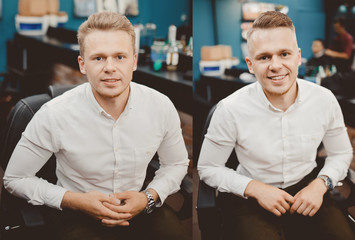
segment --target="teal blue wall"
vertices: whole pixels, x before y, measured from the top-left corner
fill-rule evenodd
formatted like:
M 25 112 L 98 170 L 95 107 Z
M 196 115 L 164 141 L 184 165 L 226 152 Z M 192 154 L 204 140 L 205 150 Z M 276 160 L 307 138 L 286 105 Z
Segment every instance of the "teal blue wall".
M 15 26 L 14 19 L 17 12 L 17 1 L 2 0 L 2 18 L 0 21 L 0 72 L 4 72 L 6 67 L 6 44 L 7 40 L 12 39 L 15 31 Z
M 190 0 L 181 0 L 177 1 L 173 0 L 138 0 L 139 8 L 139 15 L 136 17 L 131 17 L 129 18 L 133 24 L 141 23 L 144 24 L 148 22 L 154 22 L 157 26 L 156 36 L 164 39 L 167 35 L 169 25 L 173 24 L 178 26 L 182 24 L 181 19 L 182 14 L 190 15 Z M 0 72 L 6 71 L 6 41 L 12 39 L 15 32 L 15 23 L 14 18 L 18 11 L 17 4 L 18 6 L 18 1 L 14 0 L 2 0 L 3 8 L 3 17 L 0 21 Z M 83 18 L 75 18 L 73 10 L 73 0 L 60 0 L 60 10 L 68 13 L 69 19 L 65 27 L 69 29 L 76 30 L 85 19 Z
M 193 78 L 194 80 L 199 78 L 199 71 L 200 51 L 201 47 L 205 45 L 216 45 L 214 26 L 213 15 L 212 0 L 193 0 L 193 34 L 194 38 L 193 41 Z
M 194 67 L 197 66 L 200 59 L 200 49 L 201 45 L 226 44 L 232 46 L 233 51 L 233 55 L 244 61 L 242 55 L 240 46 L 242 42 L 240 26 L 242 19 L 242 4 L 235 0 L 214 0 L 215 4 L 215 9 L 212 9 L 212 0 L 194 0 L 193 28 L 194 34 L 194 57 Z M 311 55 L 311 47 L 312 41 L 316 38 L 325 38 L 325 15 L 323 7 L 323 0 L 296 0 L 262 0 L 256 2 L 264 2 L 285 5 L 289 6 L 289 11 L 288 16 L 293 20 L 296 30 L 299 47 L 301 48 L 302 53 L 302 57 L 309 58 Z M 206 19 L 213 19 L 213 11 L 215 12 L 216 28 L 213 30 L 209 21 L 196 21 L 202 16 Z M 204 2 L 198 5 L 202 5 L 211 4 L 210 8 L 205 7 L 195 11 L 195 2 Z M 213 38 L 208 42 L 206 33 L 211 31 L 215 31 L 216 33 L 216 39 Z M 194 70 L 194 80 L 199 79 L 199 72 Z M 204 37 L 197 37 L 199 32 L 205 31 Z

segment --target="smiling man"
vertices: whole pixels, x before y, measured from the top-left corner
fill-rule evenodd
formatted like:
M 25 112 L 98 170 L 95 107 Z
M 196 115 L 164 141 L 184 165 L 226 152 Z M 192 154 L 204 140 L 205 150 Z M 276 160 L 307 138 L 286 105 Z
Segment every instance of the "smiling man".
M 150 88 L 131 82 L 133 73 L 137 67 L 137 55 L 135 49 L 135 35 L 133 27 L 127 18 L 116 13 L 103 12 L 91 15 L 79 28 L 78 35 L 80 54 L 78 61 L 81 72 L 87 76 L 88 82 L 73 89 L 45 104 L 35 115 L 28 125 L 9 162 L 4 179 L 4 185 L 9 192 L 17 196 L 24 198 L 34 205 L 47 205 L 49 223 L 53 231 L 53 237 L 57 239 L 101 239 L 105 240 L 116 239 L 191 239 L 171 209 L 163 204 L 167 196 L 179 190 L 180 184 L 187 171 L 188 162 L 187 153 L 181 132 L 179 117 L 171 101 L 165 96 Z M 56 173 L 58 180 L 56 185 L 36 177 L 36 173 L 47 161 L 54 152 L 57 162 Z M 155 176 L 146 188 L 143 188 L 148 164 L 157 151 L 161 168 L 155 172 Z
M 337 208 L 328 191 L 336 184 L 345 177 L 352 157 L 352 150 L 343 120 L 341 110 L 334 95 L 328 90 L 315 84 L 297 78 L 298 68 L 301 63 L 301 51 L 298 47 L 294 26 L 290 18 L 284 14 L 272 11 L 263 13 L 256 19 L 247 37 L 249 55 L 246 60 L 250 72 L 256 75 L 257 82 L 241 89 L 219 102 L 204 140 L 198 164 L 200 178 L 209 185 L 215 187 L 221 192 L 218 199 L 222 202 L 223 216 L 229 221 L 224 221 L 223 239 L 310 239 L 314 240 L 319 239 L 354 239 L 354 235 L 340 209 Z M 317 149 L 322 141 L 328 155 L 323 167 L 317 167 L 316 159 Z M 233 150 L 235 150 L 240 164 L 235 170 L 225 167 L 225 163 Z

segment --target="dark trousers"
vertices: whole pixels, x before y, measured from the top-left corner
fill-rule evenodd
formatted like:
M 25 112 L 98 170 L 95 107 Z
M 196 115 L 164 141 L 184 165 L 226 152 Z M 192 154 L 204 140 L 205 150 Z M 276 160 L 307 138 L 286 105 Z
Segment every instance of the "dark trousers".
M 60 211 L 52 209 L 48 209 L 46 216 L 50 225 L 51 239 L 64 240 L 112 240 L 125 239 L 134 240 L 139 239 L 170 240 L 191 240 L 192 238 L 185 228 L 182 225 L 170 207 L 164 205 L 161 207 L 156 209 L 149 215 L 142 213 L 130 220 L 130 226 L 126 227 L 110 227 L 102 226 L 101 222 L 83 213 L 69 210 Z
M 221 193 L 218 199 L 222 207 L 223 225 L 223 239 L 244 240 L 323 240 L 355 240 L 355 237 L 343 213 L 338 207 L 332 198 L 330 193 L 325 194 L 322 205 L 318 212 L 313 217 L 305 216 L 296 213 L 292 214 L 287 213 L 279 217 L 262 208 L 255 199 L 246 199 L 227 193 Z M 288 188 L 284 189 L 293 196 L 313 180 L 316 175 L 312 172 L 297 184 Z

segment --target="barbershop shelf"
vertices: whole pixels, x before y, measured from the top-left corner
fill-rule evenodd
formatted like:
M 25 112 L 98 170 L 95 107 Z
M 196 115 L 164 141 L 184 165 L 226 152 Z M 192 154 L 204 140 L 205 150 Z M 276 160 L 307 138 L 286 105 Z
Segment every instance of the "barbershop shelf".
M 150 65 L 140 65 L 134 73 L 133 77 L 133 81 L 147 86 L 153 88 L 162 93 L 168 96 L 174 104 L 177 109 L 192 115 L 192 81 L 184 79 L 184 73 L 179 71 L 173 71 L 161 70 L 158 72 L 154 72 Z

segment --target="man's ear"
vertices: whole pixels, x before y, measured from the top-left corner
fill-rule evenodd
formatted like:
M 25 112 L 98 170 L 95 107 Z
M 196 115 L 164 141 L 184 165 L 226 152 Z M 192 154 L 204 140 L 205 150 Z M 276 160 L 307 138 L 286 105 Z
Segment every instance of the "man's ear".
M 80 70 L 80 71 L 82 74 L 86 74 L 85 64 L 84 61 L 83 57 L 79 55 L 78 58 L 78 62 Z
M 134 62 L 133 71 L 136 71 L 137 69 L 137 54 L 134 54 Z
M 302 63 L 301 53 L 301 49 L 299 47 L 298 52 L 298 65 L 299 67 Z
M 252 65 L 252 62 L 249 57 L 246 57 L 245 60 L 247 64 L 249 71 L 251 74 L 255 74 L 254 73 Z

